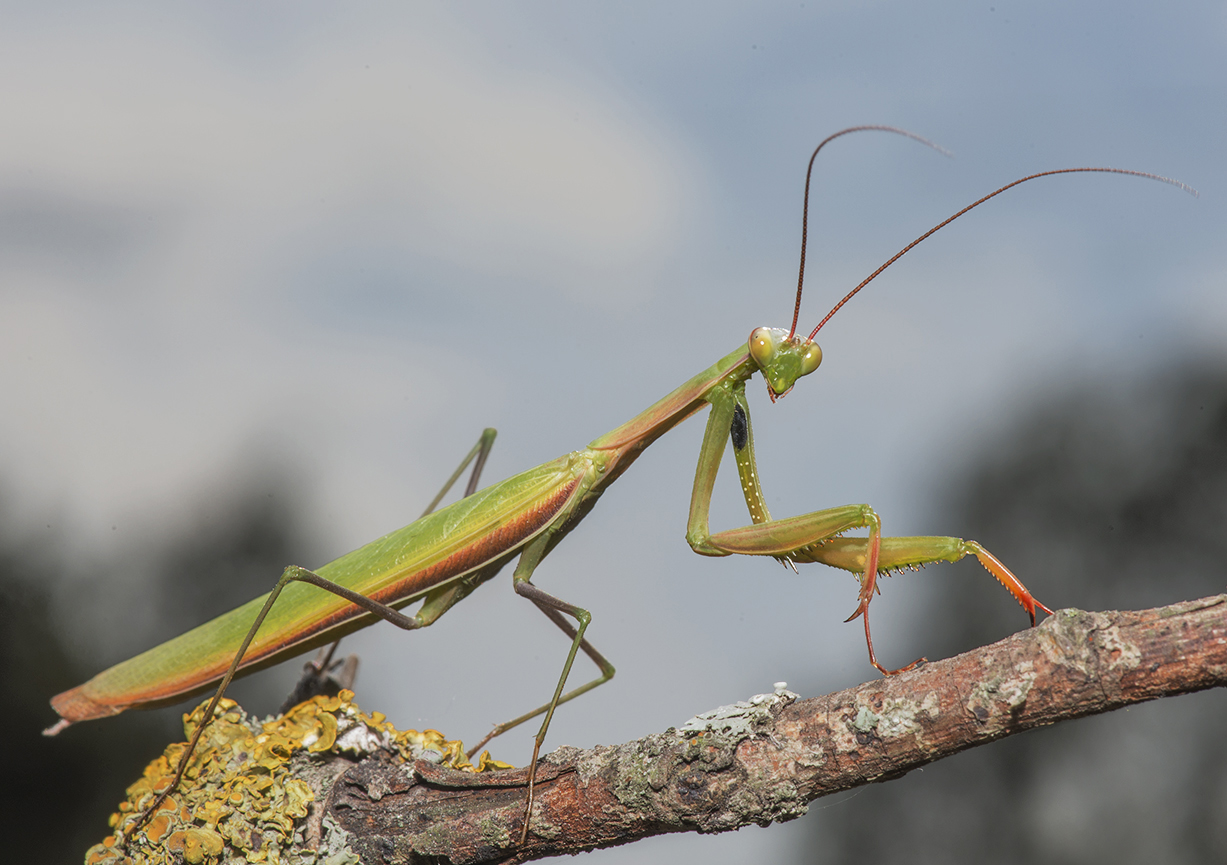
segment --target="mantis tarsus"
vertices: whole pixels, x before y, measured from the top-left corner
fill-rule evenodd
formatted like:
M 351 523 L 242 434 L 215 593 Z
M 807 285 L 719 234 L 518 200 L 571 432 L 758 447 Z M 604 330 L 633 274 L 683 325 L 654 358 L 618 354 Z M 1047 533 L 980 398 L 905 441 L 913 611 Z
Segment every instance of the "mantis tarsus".
M 937 561 L 955 561 L 972 554 L 1026 609 L 1034 626 L 1037 607 L 1050 613 L 1002 563 L 976 542 L 950 537 L 882 537 L 880 518 L 868 504 L 849 505 L 776 520 L 768 512 L 757 473 L 745 385 L 756 372 L 764 376 L 771 402 L 789 393 L 798 379 L 817 369 L 823 356 L 814 336 L 847 301 L 914 246 L 961 215 L 1018 184 L 1043 176 L 1080 172 L 1129 174 L 1189 187 L 1158 175 L 1113 168 L 1070 168 L 1037 173 L 1015 181 L 969 205 L 907 245 L 840 300 L 805 339 L 797 334 L 805 260 L 805 220 L 803 216 L 800 274 L 791 329 L 755 328 L 749 340 L 618 428 L 592 441 L 587 447 L 480 490 L 473 489 L 495 434 L 488 429 L 422 519 L 313 571 L 288 566 L 270 593 L 107 671 L 51 700 L 62 719 L 46 732 L 52 735 L 72 723 L 178 701 L 220 683 L 204 717 L 209 720 L 232 678 L 332 641 L 382 618 L 408 631 L 428 626 L 518 555 L 513 590 L 539 607 L 572 641 L 551 700 L 495 728 L 482 742 L 532 718 L 544 716 L 535 738 L 520 842 L 526 842 L 534 797 L 533 778 L 541 746 L 556 707 L 611 679 L 615 670 L 584 637 L 591 619 L 588 611 L 543 591 L 530 580 L 543 559 L 595 504 L 598 497 L 653 441 L 705 406 L 711 409 L 698 460 L 686 536 L 696 553 L 715 557 L 734 554 L 771 556 L 793 567 L 800 562 L 819 562 L 853 572 L 861 580 L 858 604 L 849 621 L 862 617 L 870 662 L 886 676 L 915 666 L 888 671 L 874 655 L 868 613 L 879 573 Z M 709 530 L 709 505 L 722 455 L 731 438 L 751 525 L 714 533 Z M 184 753 L 174 781 L 137 821 L 122 828 L 128 838 L 177 786 L 204 725 L 200 725 Z M 594 661 L 601 674 L 581 686 L 565 691 L 573 662 L 580 649 Z M 434 512 L 441 497 L 473 460 L 477 460 L 465 498 Z M 808 163 L 804 198 L 806 214 L 814 159 L 827 142 L 851 132 L 874 129 L 925 139 L 892 127 L 863 126 L 842 130 L 819 143 Z M 412 616 L 396 611 L 417 600 L 423 604 Z M 868 537 L 842 537 L 853 529 L 866 529 Z

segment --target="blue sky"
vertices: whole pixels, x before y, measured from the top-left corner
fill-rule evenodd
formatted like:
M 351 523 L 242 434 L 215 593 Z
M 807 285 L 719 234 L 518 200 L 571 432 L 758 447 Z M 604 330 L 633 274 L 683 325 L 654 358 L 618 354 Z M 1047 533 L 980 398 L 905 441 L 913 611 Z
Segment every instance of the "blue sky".
M 19 525 L 80 539 L 80 554 L 122 556 L 207 518 L 242 474 L 273 465 L 295 474 L 325 556 L 344 552 L 412 519 L 485 425 L 501 431 L 488 471 L 494 480 L 584 445 L 730 350 L 758 324 L 788 325 L 795 277 L 804 164 L 817 140 L 849 124 L 886 123 L 909 128 L 954 151 L 950 159 L 895 136 L 865 133 L 836 141 L 817 162 L 804 319 L 812 324 L 849 288 L 916 235 L 986 192 L 1021 175 L 1050 168 L 1102 164 L 1174 175 L 1201 191 L 1200 200 L 1159 184 L 1101 176 L 1044 179 L 1010 192 L 940 233 L 887 272 L 823 329 L 824 367 L 774 407 L 751 385 L 761 469 L 777 516 L 867 500 L 892 534 L 960 533 L 928 515 L 963 458 L 988 449 L 1022 405 L 1094 374 L 1134 375 L 1178 357 L 1225 354 L 1227 14 L 1220 3 L 791 3 L 573 3 L 166 5 L 0 5 L 0 397 L 0 474 Z M 557 717 L 547 746 L 625 741 L 787 680 L 825 691 L 869 677 L 858 628 L 839 624 L 854 606 L 855 584 L 846 575 L 809 569 L 799 578 L 767 561 L 712 561 L 692 555 L 682 536 L 702 421 L 695 419 L 654 446 L 537 572 L 541 587 L 594 611 L 593 639 L 620 668 L 617 680 Z M 377 628 L 348 644 L 364 656 L 363 699 L 404 726 L 432 726 L 469 739 L 548 692 L 564 653 L 562 640 L 511 592 L 508 574 L 422 635 Z M 875 609 L 880 653 L 899 664 L 924 651 L 924 577 L 891 580 Z M 736 861 L 785 849 L 789 826 L 722 837 L 661 839 L 633 853 Z M 728 481 L 715 508 L 718 525 L 740 524 L 745 511 Z M 1037 575 L 1021 575 L 1050 606 L 1077 603 Z M 83 652 L 92 635 L 132 611 L 104 611 L 78 630 Z M 529 747 L 525 735 L 497 748 L 499 757 L 522 763 Z

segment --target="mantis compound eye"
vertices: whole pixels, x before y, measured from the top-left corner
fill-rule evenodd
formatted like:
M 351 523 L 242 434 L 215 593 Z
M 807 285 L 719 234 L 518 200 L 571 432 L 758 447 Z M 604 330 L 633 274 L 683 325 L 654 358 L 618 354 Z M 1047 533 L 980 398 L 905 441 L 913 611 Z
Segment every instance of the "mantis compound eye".
M 818 344 L 811 342 L 802 353 L 800 359 L 800 372 L 799 376 L 805 376 L 817 369 L 822 360 L 822 351 Z
M 766 327 L 757 327 L 751 334 L 749 338 L 749 354 L 760 369 L 765 369 L 775 356 L 779 346 L 779 338 L 774 329 Z

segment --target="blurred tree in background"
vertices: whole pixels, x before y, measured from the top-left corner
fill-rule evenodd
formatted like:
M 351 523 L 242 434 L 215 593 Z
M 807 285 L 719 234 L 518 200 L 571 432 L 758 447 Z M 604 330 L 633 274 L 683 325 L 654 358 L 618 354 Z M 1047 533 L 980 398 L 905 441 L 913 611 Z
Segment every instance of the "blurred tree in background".
M 287 563 L 312 560 L 311 547 L 283 480 L 252 481 L 244 490 L 229 493 L 210 511 L 214 516 L 188 535 L 166 539 L 154 550 L 135 551 L 125 562 L 68 562 L 56 552 L 69 546 L 53 535 L 0 539 L 0 669 L 7 706 L 0 716 L 0 778 L 0 832 L 5 838 L 6 862 L 80 862 L 85 851 L 109 832 L 106 820 L 145 764 L 183 734 L 179 712 L 129 712 L 100 724 L 80 724 L 49 740 L 39 733 L 56 718 L 47 701 L 53 695 L 84 681 L 111 662 L 123 660 L 131 647 L 148 648 L 269 589 Z M 75 657 L 65 631 L 73 621 L 101 639 L 90 658 Z M 284 694 L 248 695 L 239 690 L 238 698 L 262 713 L 274 710 Z M 133 570 L 149 575 L 148 579 L 130 577 Z
M 1190 364 L 1140 383 L 1088 382 L 1020 413 L 955 482 L 948 514 L 932 524 L 980 541 L 1001 558 L 1050 606 L 1090 609 L 1145 608 L 1227 591 L 1227 370 L 1220 365 Z M 811 840 L 798 857 L 805 862 L 1165 863 L 1227 861 L 1227 693 L 1211 691 L 1026 733 L 943 761 L 888 784 L 868 787 L 841 801 L 814 802 Z M 916 615 L 942 658 L 994 641 L 1018 628 L 1019 611 L 1002 600 L 996 583 L 963 566 L 924 572 L 935 585 L 931 612 Z

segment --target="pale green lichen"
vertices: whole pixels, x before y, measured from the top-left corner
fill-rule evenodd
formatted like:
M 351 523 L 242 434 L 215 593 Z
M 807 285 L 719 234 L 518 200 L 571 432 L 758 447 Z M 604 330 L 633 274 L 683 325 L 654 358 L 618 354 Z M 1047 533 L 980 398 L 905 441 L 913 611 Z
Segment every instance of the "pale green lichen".
M 997 704 L 1004 704 L 1006 712 L 1011 712 L 1020 708 L 1024 705 L 1037 677 L 1032 661 L 1021 661 L 1013 667 L 1008 675 L 991 677 L 973 687 L 965 704 L 967 711 L 971 713 L 979 723 L 985 724 L 998 715 Z
M 291 759 L 297 754 L 345 753 L 360 756 L 385 748 L 407 761 L 423 759 L 468 772 L 510 768 L 483 753 L 476 766 L 467 760 L 461 742 L 446 739 L 437 731 L 398 731 L 378 712 L 367 715 L 359 710 L 350 691 L 343 690 L 336 697 L 319 696 L 297 706 L 285 715 L 261 722 L 247 716 L 231 699 L 221 701 L 214 722 L 203 733 L 179 789 L 164 801 L 156 814 L 121 847 L 119 835 L 140 818 L 159 792 L 169 784 L 187 743 L 174 743 L 146 769 L 142 778 L 128 788 L 128 797 L 109 821 L 116 833 L 86 852 L 85 865 L 117 865 L 125 863 L 216 865 L 240 862 L 297 865 L 324 862 L 333 865 L 356 861 L 332 831 L 320 855 L 291 843 L 315 796 L 309 784 L 292 776 Z M 184 717 L 185 737 L 190 738 L 203 719 L 206 703 Z
M 922 702 L 906 698 L 886 698 L 880 711 L 876 731 L 877 735 L 883 739 L 890 739 L 913 733 L 919 733 L 923 728 L 919 715 L 924 714 L 932 718 L 937 718 L 939 708 L 936 694 L 930 692 Z
M 1108 668 L 1124 667 L 1129 670 L 1138 667 L 1141 662 L 1141 651 L 1137 645 L 1122 638 L 1120 627 L 1113 626 L 1099 631 L 1096 636 L 1097 640 L 1101 646 L 1109 652 Z
M 858 711 L 856 718 L 852 722 L 852 727 L 858 732 L 868 734 L 876 731 L 879 719 L 879 716 L 867 707 L 861 706 Z
M 797 695 L 784 689 L 782 682 L 774 693 L 756 695 L 748 701 L 742 701 L 697 715 L 677 729 L 678 736 L 687 737 L 709 732 L 719 734 L 724 737 L 739 740 L 754 736 L 772 724 L 781 707 L 798 699 Z
M 842 736 L 836 730 L 835 745 L 837 750 L 855 751 L 868 744 L 872 737 L 885 741 L 908 736 L 919 736 L 924 732 L 926 716 L 930 720 L 937 718 L 941 712 L 937 693 L 927 692 L 922 700 L 903 697 L 886 697 L 880 694 L 861 694 L 854 704 L 856 715 L 846 722 L 847 736 Z
M 349 833 L 335 822 L 330 815 L 325 814 L 321 822 L 321 826 L 323 834 L 317 854 L 318 865 L 359 865 L 361 859 L 348 845 Z

